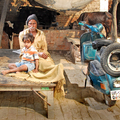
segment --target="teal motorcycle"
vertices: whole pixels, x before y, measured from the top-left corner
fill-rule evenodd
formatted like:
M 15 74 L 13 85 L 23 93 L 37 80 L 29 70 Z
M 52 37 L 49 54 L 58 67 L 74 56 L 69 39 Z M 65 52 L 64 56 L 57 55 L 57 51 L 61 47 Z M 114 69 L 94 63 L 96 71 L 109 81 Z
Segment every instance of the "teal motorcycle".
M 80 45 L 81 51 L 80 49 L 82 62 L 89 61 L 88 68 L 88 72 L 87 74 L 83 73 L 86 75 L 85 86 L 86 88 L 87 80 L 90 80 L 92 86 L 96 89 L 103 93 L 104 99 L 105 99 L 105 103 L 109 106 L 113 106 L 116 102 L 116 100 L 120 100 L 120 43 L 115 43 L 111 40 L 106 39 L 103 34 L 100 33 L 102 28 L 102 24 L 98 23 L 100 24 L 94 25 L 94 26 L 81 23 L 79 23 L 79 25 L 83 25 L 88 28 L 91 29 L 91 32 L 87 32 L 83 34 L 80 38 Z
M 97 50 L 93 49 L 92 44 L 93 41 L 97 39 L 102 39 L 106 37 L 100 32 L 103 30 L 103 25 L 100 23 L 93 25 L 84 24 L 80 22 L 77 24 L 82 25 L 90 29 L 91 31 L 90 32 L 86 32 L 81 35 L 80 40 L 80 48 L 81 58 L 82 62 L 87 61 L 94 60 L 95 58 L 96 51 Z

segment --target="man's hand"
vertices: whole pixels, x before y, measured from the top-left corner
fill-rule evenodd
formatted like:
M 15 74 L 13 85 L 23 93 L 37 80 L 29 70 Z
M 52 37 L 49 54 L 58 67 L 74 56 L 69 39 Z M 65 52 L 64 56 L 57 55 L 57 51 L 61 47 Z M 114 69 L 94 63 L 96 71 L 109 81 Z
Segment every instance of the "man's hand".
M 39 57 L 41 57 L 45 59 L 47 59 L 48 55 L 42 52 L 40 52 L 38 53 Z

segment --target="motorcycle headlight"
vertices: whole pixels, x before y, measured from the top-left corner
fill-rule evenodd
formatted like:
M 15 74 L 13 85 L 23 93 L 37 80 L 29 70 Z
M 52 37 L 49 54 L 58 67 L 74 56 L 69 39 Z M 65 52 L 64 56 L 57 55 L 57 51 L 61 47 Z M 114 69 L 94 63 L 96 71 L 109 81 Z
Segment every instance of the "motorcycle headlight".
M 113 86 L 117 88 L 118 87 L 120 87 L 120 81 L 119 80 L 115 80 L 117 81 L 114 81 Z

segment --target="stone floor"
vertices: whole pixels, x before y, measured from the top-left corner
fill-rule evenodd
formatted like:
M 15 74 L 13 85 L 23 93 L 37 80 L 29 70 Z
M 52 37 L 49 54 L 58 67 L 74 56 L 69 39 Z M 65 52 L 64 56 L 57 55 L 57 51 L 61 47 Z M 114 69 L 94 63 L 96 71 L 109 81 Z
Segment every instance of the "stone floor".
M 65 72 L 66 83 L 64 87 L 66 96 L 59 99 L 54 98 L 54 105 L 55 118 L 51 120 L 120 120 L 120 101 L 117 101 L 115 106 L 109 107 L 105 105 L 103 95 L 92 87 L 88 86 L 86 87 L 88 88 L 84 88 L 83 81 L 84 83 L 84 77 L 81 73 L 81 69 L 82 69 L 86 68 L 87 64 L 80 64 L 82 63 L 73 64 L 70 57 L 69 52 L 65 53 L 59 52 L 51 52 L 51 55 L 57 65 L 60 62 L 62 62 L 64 66 Z M 44 108 L 43 102 L 35 93 L 31 92 L 0 92 L 0 120 L 48 120 L 46 111 Z M 78 73 L 82 75 L 77 77 Z M 82 85 L 80 84 L 81 82 L 82 80 Z

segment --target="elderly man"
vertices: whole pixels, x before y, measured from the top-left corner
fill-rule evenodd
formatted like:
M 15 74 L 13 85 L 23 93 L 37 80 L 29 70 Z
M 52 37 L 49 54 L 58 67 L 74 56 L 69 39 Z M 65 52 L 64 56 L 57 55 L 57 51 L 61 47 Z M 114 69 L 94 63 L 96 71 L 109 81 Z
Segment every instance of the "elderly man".
M 45 59 L 48 57 L 47 47 L 46 38 L 43 32 L 44 31 L 42 31 L 38 29 L 37 28 L 37 27 L 39 23 L 36 15 L 34 14 L 30 15 L 27 19 L 26 24 L 28 25 L 28 29 L 23 30 L 25 31 L 20 32 L 19 37 L 20 48 L 23 48 L 23 44 L 22 39 L 24 35 L 24 34 L 28 33 L 32 33 L 35 39 L 34 42 L 34 46 L 37 50 L 39 52 L 39 56 Z

